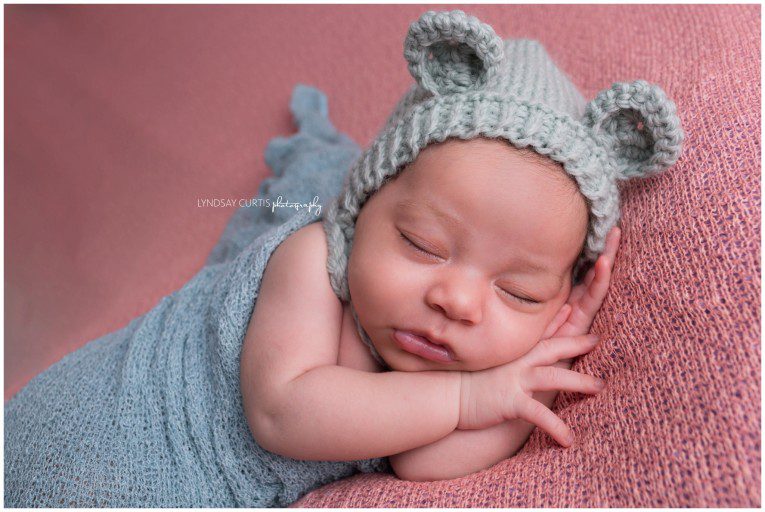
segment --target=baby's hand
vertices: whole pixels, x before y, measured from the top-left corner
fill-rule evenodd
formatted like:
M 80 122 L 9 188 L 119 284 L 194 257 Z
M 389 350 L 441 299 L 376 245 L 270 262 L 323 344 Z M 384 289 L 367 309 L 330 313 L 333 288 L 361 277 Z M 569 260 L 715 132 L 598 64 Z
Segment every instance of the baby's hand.
M 530 396 L 535 391 L 568 391 L 595 394 L 603 389 L 604 383 L 597 378 L 552 365 L 561 359 L 572 358 L 591 351 L 599 343 L 596 335 L 554 338 L 542 340 L 530 351 L 513 362 L 485 370 L 472 372 L 462 372 L 461 377 L 459 422 L 457 428 L 463 430 L 484 429 L 506 421 L 521 418 L 545 430 L 561 445 L 569 447 L 573 440 L 573 434 L 567 425 L 547 407 Z
M 619 228 L 614 226 L 606 237 L 606 248 L 586 275 L 583 281 L 571 290 L 567 303 L 561 309 L 548 327 L 541 339 L 553 337 L 576 336 L 588 333 L 594 319 L 604 300 L 608 290 L 614 261 L 619 245 L 621 232 Z

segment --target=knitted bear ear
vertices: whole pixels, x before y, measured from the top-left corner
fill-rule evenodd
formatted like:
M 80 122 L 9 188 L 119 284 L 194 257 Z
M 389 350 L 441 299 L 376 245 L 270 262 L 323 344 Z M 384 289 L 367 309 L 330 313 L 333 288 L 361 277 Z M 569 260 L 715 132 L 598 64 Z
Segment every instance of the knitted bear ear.
M 503 56 L 503 41 L 498 37 L 490 26 L 459 10 L 447 12 L 428 11 L 411 24 L 404 43 L 404 55 L 408 62 L 409 72 L 422 87 L 435 95 L 441 95 L 466 91 L 482 87 L 492 76 Z
M 611 88 L 602 91 L 586 106 L 583 123 L 591 128 L 595 136 L 600 136 L 610 150 L 617 172 L 617 178 L 625 180 L 635 177 L 646 177 L 659 173 L 674 164 L 679 157 L 684 136 L 676 110 L 675 104 L 667 97 L 661 88 L 640 79 L 631 83 L 614 83 Z

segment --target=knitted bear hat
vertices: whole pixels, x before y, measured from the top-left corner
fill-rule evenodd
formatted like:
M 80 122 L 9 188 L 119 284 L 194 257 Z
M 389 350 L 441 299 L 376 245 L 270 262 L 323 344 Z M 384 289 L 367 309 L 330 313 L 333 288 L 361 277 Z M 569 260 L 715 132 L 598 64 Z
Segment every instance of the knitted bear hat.
M 410 73 L 416 82 L 401 99 L 379 135 L 352 166 L 340 194 L 325 212 L 323 222 L 328 241 L 328 270 L 332 287 L 341 301 L 350 302 L 347 278 L 347 267 L 354 236 L 355 223 L 362 206 L 388 179 L 392 179 L 429 144 L 443 141 L 448 138 L 472 139 L 480 136 L 507 140 L 517 148 L 529 148 L 562 164 L 566 172 L 574 178 L 581 192 L 591 205 L 590 219 L 584 248 L 573 272 L 595 260 L 604 249 L 606 235 L 620 218 L 618 181 L 657 174 L 675 163 L 680 154 L 683 134 L 674 104 L 659 87 L 640 80 L 629 83 L 615 83 L 587 103 L 577 89 L 552 61 L 539 42 L 531 40 L 501 40 L 490 26 L 459 10 L 449 12 L 428 11 L 410 25 L 404 44 L 404 53 Z

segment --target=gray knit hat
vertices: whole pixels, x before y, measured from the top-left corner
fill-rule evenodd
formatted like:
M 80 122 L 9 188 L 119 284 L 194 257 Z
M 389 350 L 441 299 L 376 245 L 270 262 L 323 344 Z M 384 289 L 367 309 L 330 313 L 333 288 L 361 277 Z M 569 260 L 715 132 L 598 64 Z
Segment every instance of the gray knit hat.
M 356 219 L 364 203 L 390 178 L 394 177 L 429 144 L 450 138 L 471 139 L 479 136 L 504 139 L 519 148 L 527 147 L 562 164 L 592 206 L 585 247 L 575 267 L 575 271 L 595 259 L 604 249 L 606 235 L 620 218 L 618 181 L 657 174 L 675 163 L 680 154 L 683 134 L 674 104 L 659 87 L 641 80 L 630 83 L 615 83 L 588 103 L 565 75 L 554 64 L 539 42 L 531 40 L 508 40 L 503 42 L 488 25 L 458 10 L 449 12 L 427 12 L 411 25 L 404 43 L 404 54 L 411 74 L 416 82 L 399 102 L 380 134 L 352 166 L 339 196 L 325 212 L 324 223 L 329 251 L 327 267 L 333 289 L 341 301 L 350 301 L 347 279 L 347 265 L 352 246 Z

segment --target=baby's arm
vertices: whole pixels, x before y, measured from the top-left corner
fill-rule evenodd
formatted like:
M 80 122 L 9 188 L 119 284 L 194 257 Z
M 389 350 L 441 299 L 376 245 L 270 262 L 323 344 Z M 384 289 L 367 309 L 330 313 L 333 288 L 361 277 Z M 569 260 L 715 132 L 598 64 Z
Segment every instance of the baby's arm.
M 326 240 L 321 225 L 316 223 L 299 230 L 280 245 L 271 257 L 264 274 L 259 296 L 242 349 L 240 371 L 242 400 L 246 418 L 254 437 L 265 449 L 294 458 L 308 460 L 352 460 L 385 456 L 432 443 L 453 431 L 458 426 L 460 399 L 460 373 L 436 371 L 419 373 L 405 372 L 373 373 L 337 366 L 342 312 L 342 305 L 331 289 L 326 268 Z
M 533 424 L 517 418 L 482 430 L 456 430 L 447 436 L 434 443 L 390 456 L 391 466 L 398 477 L 403 480 L 426 481 L 453 479 L 480 471 L 512 456 L 522 448 L 535 428 Z M 555 332 L 566 322 L 572 307 L 566 304 L 561 309 L 551 323 L 543 338 L 547 338 L 549 332 Z M 557 392 L 534 392 L 532 397 L 550 409 L 558 393 Z M 570 368 L 571 362 L 558 362 L 556 366 Z
M 517 418 L 483 430 L 457 430 L 435 443 L 391 456 L 391 465 L 399 478 L 407 480 L 429 481 L 456 478 L 485 469 L 515 454 L 524 446 L 535 425 Z M 614 260 L 620 240 L 620 229 L 614 228 L 608 235 L 604 252 L 582 282 L 573 289 L 566 303 L 541 338 L 573 336 L 588 332 L 595 315 L 600 308 L 608 290 Z M 555 391 L 533 393 L 533 398 L 550 408 L 557 395 Z M 572 366 L 572 359 L 558 361 L 555 366 L 568 369 Z
M 431 444 L 391 456 L 390 460 L 392 468 L 398 477 L 403 480 L 426 481 L 453 479 L 480 471 L 512 456 L 522 448 L 533 431 L 534 424 L 518 419 L 509 421 L 481 430 L 455 430 L 444 438 Z M 535 393 L 534 398 L 550 408 L 557 393 L 552 393 L 548 399 L 543 399 Z

